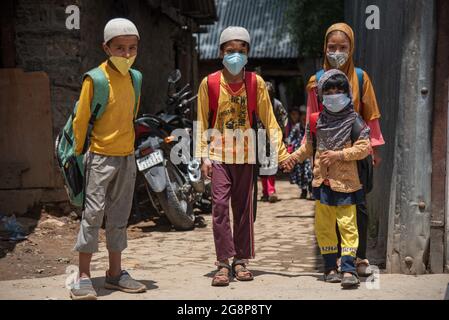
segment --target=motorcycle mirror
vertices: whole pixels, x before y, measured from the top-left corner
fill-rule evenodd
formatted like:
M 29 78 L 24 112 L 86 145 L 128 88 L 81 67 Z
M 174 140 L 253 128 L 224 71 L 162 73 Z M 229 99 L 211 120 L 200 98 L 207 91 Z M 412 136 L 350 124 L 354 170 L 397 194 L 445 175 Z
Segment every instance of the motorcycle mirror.
M 181 73 L 179 69 L 176 69 L 169 74 L 168 81 L 171 84 L 176 84 L 181 78 Z

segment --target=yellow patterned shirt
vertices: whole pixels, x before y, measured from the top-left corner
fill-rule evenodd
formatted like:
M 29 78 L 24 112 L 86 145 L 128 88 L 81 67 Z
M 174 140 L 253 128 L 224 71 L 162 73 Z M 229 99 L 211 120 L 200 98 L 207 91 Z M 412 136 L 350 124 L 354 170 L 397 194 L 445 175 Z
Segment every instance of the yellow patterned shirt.
M 210 114 L 207 77 L 200 84 L 198 96 L 197 129 L 196 133 L 195 154 L 196 158 L 208 158 L 212 160 L 227 163 L 243 164 L 244 163 L 255 163 L 256 157 L 255 150 L 255 134 L 251 136 L 251 128 L 248 111 L 246 89 L 244 83 L 238 91 L 233 91 L 221 74 L 218 108 L 214 128 L 213 136 L 210 140 L 210 147 L 207 142 L 205 130 L 209 129 Z M 286 160 L 289 156 L 282 140 L 282 132 L 275 117 L 269 95 L 264 81 L 261 77 L 257 75 L 257 103 L 256 114 L 267 130 L 269 137 L 276 149 L 278 156 L 278 162 Z

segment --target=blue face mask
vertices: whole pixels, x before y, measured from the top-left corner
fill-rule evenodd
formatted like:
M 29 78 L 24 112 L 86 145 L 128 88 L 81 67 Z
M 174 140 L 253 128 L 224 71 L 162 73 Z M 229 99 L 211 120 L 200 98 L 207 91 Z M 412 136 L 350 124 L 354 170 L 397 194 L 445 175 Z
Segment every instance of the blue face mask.
M 247 55 L 239 53 L 234 53 L 230 54 L 225 55 L 223 60 L 223 64 L 230 73 L 235 76 L 238 75 L 247 63 L 248 61 Z
M 333 95 L 324 95 L 323 98 L 323 104 L 326 108 L 328 110 L 334 113 L 337 113 L 341 111 L 347 106 L 351 103 L 351 99 L 349 98 L 347 94 L 337 94 Z

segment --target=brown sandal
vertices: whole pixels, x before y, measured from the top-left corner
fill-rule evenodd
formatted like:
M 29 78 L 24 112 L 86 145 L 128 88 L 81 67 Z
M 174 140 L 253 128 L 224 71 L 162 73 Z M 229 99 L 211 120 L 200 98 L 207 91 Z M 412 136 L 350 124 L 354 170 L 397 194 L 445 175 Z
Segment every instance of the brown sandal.
M 356 263 L 356 269 L 359 276 L 364 277 L 368 277 L 372 275 L 373 273 L 371 266 L 368 260 L 366 259 L 362 260 L 362 259 L 357 258 Z
M 223 263 L 219 263 L 217 264 L 218 270 L 215 274 L 212 280 L 212 286 L 222 287 L 223 286 L 228 286 L 230 282 L 231 267 L 227 264 Z
M 254 279 L 253 275 L 252 274 L 246 267 L 246 261 L 244 260 L 235 260 L 232 265 L 233 274 L 236 279 L 240 281 L 250 281 Z M 237 271 L 237 266 L 240 266 Z

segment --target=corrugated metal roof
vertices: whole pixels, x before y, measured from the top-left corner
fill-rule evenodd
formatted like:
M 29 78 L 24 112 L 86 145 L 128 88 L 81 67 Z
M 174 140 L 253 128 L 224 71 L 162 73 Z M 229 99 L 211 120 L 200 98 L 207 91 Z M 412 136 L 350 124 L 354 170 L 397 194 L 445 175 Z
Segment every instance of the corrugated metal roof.
M 298 47 L 293 43 L 292 38 L 288 32 L 286 20 L 286 11 L 288 4 L 288 0 L 257 0 L 253 1 L 243 0 L 216 0 L 217 12 L 219 19 L 214 25 L 207 26 L 208 32 L 200 35 L 199 40 L 200 56 L 202 60 L 215 59 L 219 56 L 219 37 L 223 29 L 229 26 L 241 26 L 247 28 L 250 33 L 252 44 L 250 53 L 250 57 L 255 58 L 298 58 Z
M 182 14 L 192 17 L 196 22 L 204 25 L 208 24 L 212 24 L 218 20 L 217 16 L 215 3 L 214 0 L 190 0 L 188 1 L 180 1 L 181 11 Z

